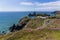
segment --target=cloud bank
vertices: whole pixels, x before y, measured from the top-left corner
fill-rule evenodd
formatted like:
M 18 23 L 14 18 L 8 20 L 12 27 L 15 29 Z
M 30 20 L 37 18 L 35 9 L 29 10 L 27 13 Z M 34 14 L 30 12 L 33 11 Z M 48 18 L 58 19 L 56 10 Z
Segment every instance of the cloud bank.
M 39 3 L 41 2 L 37 0 L 37 2 L 35 1 L 30 1 L 24 0 L 26 1 L 20 0 L 0 0 L 0 11 L 54 11 L 59 10 L 60 12 L 60 0 L 48 2 Z
M 57 1 L 53 2 L 49 2 L 45 3 L 33 2 L 20 2 L 20 5 L 27 5 L 27 6 L 31 5 L 35 6 L 33 5 L 38 6 L 60 6 L 60 1 Z
M 45 3 L 35 2 L 21 2 L 20 5 L 31 6 L 35 6 L 35 12 L 36 10 L 39 11 L 50 11 L 54 10 L 52 11 L 59 10 L 60 10 L 60 1 L 56 1 L 54 2 L 49 2 Z
M 20 5 L 26 5 L 28 6 L 35 5 L 31 2 L 21 2 Z

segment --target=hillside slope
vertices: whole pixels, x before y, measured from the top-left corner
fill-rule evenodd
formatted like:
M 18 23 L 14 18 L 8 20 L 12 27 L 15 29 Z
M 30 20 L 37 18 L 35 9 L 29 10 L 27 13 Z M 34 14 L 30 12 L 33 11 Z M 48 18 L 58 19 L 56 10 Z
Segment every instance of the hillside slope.
M 21 30 L 17 32 L 15 32 L 11 34 L 4 35 L 0 37 L 0 40 L 60 40 L 60 31 L 50 30 L 45 29 L 43 30 L 34 30 L 31 32 L 30 32 L 26 30 Z
M 33 18 L 35 19 L 31 19 L 25 26 L 27 28 L 33 28 L 34 29 L 43 25 L 44 19 L 38 18 Z
M 60 25 L 60 19 L 46 19 L 44 20 L 44 19 L 40 19 L 40 18 L 29 19 L 29 21 L 27 23 L 25 21 L 27 20 L 22 21 L 18 23 L 25 22 L 26 24 L 22 30 L 16 31 L 8 34 L 2 35 L 0 36 L 0 40 L 60 40 L 60 29 L 56 29 L 56 28 L 60 28 L 59 24 Z M 45 26 L 44 28 L 41 30 L 37 28 L 41 28 L 41 27 Z M 53 29 L 49 29 L 49 28 L 53 28 Z M 20 26 L 21 24 L 19 24 Z M 43 24 L 44 24 L 44 25 Z M 46 26 L 45 25 L 46 25 Z

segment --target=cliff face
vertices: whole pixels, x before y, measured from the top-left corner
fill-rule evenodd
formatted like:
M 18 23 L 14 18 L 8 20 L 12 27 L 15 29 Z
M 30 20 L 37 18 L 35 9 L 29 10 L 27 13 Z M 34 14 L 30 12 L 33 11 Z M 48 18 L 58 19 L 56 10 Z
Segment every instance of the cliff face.
M 56 18 L 52 19 L 47 19 L 35 18 L 25 17 L 23 18 L 19 21 L 17 25 L 14 24 L 10 29 L 10 31 L 13 32 L 5 35 L 2 35 L 0 36 L 0 40 L 60 40 L 60 19 L 54 19 Z M 18 30 L 19 30 L 19 31 L 18 32 Z M 14 31 L 15 31 L 15 32 L 14 33 Z
M 10 32 L 12 32 L 20 30 L 26 28 L 33 28 L 34 29 L 38 27 L 42 26 L 42 25 L 44 21 L 44 19 L 38 18 L 33 18 L 25 17 L 23 18 L 19 21 L 17 25 L 13 24 L 12 28 L 11 26 L 10 28 Z
M 24 27 L 27 23 L 28 21 L 29 23 L 30 18 L 26 17 L 23 18 L 19 21 L 17 25 L 13 24 L 13 26 L 9 28 L 10 30 L 10 32 L 12 32 L 20 30 L 24 28 Z

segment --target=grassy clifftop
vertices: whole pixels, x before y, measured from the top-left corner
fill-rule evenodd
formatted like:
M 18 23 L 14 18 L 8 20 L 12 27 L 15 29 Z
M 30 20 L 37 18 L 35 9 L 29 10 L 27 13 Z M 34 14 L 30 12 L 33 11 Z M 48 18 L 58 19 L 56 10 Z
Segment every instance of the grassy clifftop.
M 43 29 L 45 30 L 34 30 L 31 32 L 30 32 L 26 30 L 21 30 L 10 34 L 4 35 L 0 37 L 0 40 L 60 40 L 60 31 L 56 31 L 52 30 L 53 31 L 49 30 Z
M 38 18 L 33 18 L 35 19 L 31 19 L 25 26 L 27 28 L 33 28 L 34 29 L 43 25 L 44 19 Z
M 42 19 L 42 18 L 29 18 L 29 17 L 25 17 L 23 18 L 19 21 L 18 26 L 14 26 L 14 29 L 13 29 L 15 32 L 10 33 L 3 35 L 0 36 L 0 40 L 60 40 L 60 26 L 59 25 L 60 25 L 60 19 Z M 22 27 L 24 27 L 20 30 L 19 31 L 15 31 L 16 30 Z M 43 29 L 40 29 L 40 28 L 43 28 Z M 52 29 L 49 29 L 49 28 L 52 28 Z M 25 24 L 25 25 L 24 24 Z M 24 25 L 24 26 L 23 25 Z M 59 29 L 58 28 L 59 28 Z

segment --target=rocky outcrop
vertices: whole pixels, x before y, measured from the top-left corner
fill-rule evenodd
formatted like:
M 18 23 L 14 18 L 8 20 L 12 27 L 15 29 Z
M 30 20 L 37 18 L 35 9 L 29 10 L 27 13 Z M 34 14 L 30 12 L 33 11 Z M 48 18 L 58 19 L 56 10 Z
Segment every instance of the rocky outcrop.
M 31 18 L 25 17 L 21 19 L 17 25 L 13 24 L 13 26 L 9 28 L 10 32 L 18 31 L 19 30 L 23 29 L 23 28 L 27 23 L 30 19 Z

